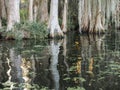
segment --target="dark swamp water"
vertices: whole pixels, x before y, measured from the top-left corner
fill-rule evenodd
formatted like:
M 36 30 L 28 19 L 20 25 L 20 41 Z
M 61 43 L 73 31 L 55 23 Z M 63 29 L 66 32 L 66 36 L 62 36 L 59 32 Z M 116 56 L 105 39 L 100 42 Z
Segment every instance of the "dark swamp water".
M 120 31 L 116 31 L 114 32 L 110 31 L 104 35 L 97 36 L 89 35 L 78 35 L 76 32 L 68 33 L 63 40 L 53 40 L 37 41 L 33 40 L 23 41 L 0 41 L 0 89 L 3 90 L 120 90 Z

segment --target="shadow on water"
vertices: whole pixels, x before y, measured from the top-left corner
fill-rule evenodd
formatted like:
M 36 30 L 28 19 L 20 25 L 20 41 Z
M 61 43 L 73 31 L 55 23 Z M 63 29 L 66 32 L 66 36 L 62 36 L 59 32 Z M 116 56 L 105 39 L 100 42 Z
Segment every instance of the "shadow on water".
M 1 90 L 5 89 L 16 90 L 120 90 L 120 47 L 120 40 L 119 31 L 115 32 L 111 32 L 107 33 L 104 35 L 79 35 L 75 32 L 69 33 L 65 36 L 63 40 L 55 40 L 35 41 L 31 40 L 27 41 L 12 41 L 0 42 L 0 88 Z

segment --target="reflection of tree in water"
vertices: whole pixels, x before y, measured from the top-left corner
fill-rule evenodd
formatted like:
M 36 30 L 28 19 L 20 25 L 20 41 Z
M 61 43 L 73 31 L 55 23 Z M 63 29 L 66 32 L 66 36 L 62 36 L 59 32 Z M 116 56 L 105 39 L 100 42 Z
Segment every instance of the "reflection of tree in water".
M 10 85 L 10 89 L 11 89 L 15 88 L 14 84 L 15 86 L 15 83 L 18 83 L 19 84 L 23 82 L 22 75 L 22 71 L 20 66 L 21 62 L 21 56 L 16 54 L 14 48 L 10 48 L 12 49 L 9 49 L 9 57 L 11 58 L 5 58 L 7 59 L 8 69 L 7 71 L 8 79 L 5 83 L 6 86 L 7 84 Z
M 26 90 L 30 90 L 32 87 L 33 81 L 35 77 L 35 62 L 33 57 L 32 55 L 30 59 L 22 58 L 21 68 L 22 70 L 22 77 L 24 81 L 24 85 L 25 83 L 24 88 Z
M 52 86 L 54 82 L 54 86 L 50 87 L 51 88 L 57 90 L 59 90 L 59 80 L 60 78 L 59 73 L 57 68 L 58 62 L 58 57 L 60 49 L 60 48 L 62 41 L 56 41 L 52 40 L 51 42 L 50 40 L 50 53 L 51 51 L 50 55 L 51 53 L 50 66 L 50 70 L 52 77 L 53 83 L 51 83 Z
M 64 77 L 65 77 L 63 82 L 64 82 L 66 87 L 73 87 L 78 86 L 82 88 L 83 88 L 85 80 L 86 78 L 87 85 L 90 85 L 91 83 L 92 78 L 94 78 L 94 66 L 95 62 L 94 61 L 94 57 L 99 56 L 104 56 L 105 49 L 104 48 L 104 41 L 103 43 L 104 36 L 85 36 L 87 35 L 78 36 L 76 35 L 72 40 L 71 39 L 72 43 L 68 45 L 67 46 L 67 52 L 66 57 L 67 57 L 66 61 L 68 61 L 65 63 L 68 63 L 69 69 L 69 76 L 67 72 L 67 75 L 66 73 L 63 69 L 65 76 L 61 76 Z M 70 40 L 66 42 L 68 43 L 67 44 L 71 41 Z
M 87 89 L 91 89 L 92 90 L 93 88 L 97 89 L 99 88 L 112 90 L 109 88 L 111 87 L 115 89 L 118 89 L 118 86 L 114 84 L 118 82 L 118 78 L 117 78 L 119 74 L 116 73 L 119 73 L 118 68 L 119 68 L 118 65 L 120 65 L 120 63 L 115 61 L 116 60 L 118 60 L 117 56 L 116 51 L 113 51 L 116 49 L 112 49 L 115 48 L 116 48 L 114 41 L 115 41 L 113 36 L 113 39 L 110 39 L 110 41 L 107 41 L 109 37 L 110 36 L 98 36 L 96 35 L 92 36 L 90 35 L 89 37 L 81 36 L 81 43 L 82 48 L 81 53 L 83 61 L 82 62 L 82 68 L 83 72 L 82 73 L 83 77 L 85 77 L 87 81 L 86 80 L 85 87 L 87 87 Z M 111 49 L 110 47 L 112 46 L 113 47 Z M 108 43 L 105 42 L 110 42 Z M 115 46 L 113 46 L 111 45 L 113 45 Z M 114 71 L 114 75 L 113 73 Z M 116 77 L 117 79 L 115 79 Z
M 103 38 L 104 40 L 104 35 L 102 36 L 92 35 L 88 35 L 90 36 L 81 36 L 80 38 L 81 42 L 81 46 L 82 50 L 81 48 L 82 63 L 82 74 L 85 79 L 86 77 L 86 81 L 87 80 L 85 85 L 87 85 L 87 87 L 91 86 L 91 83 L 94 77 L 94 74 L 98 72 L 94 72 L 94 67 L 95 63 L 94 60 L 95 60 L 94 58 L 98 57 L 100 58 L 104 56 L 105 52 L 104 43 Z
M 46 48 L 44 49 L 40 48 L 40 50 L 39 48 L 41 44 L 37 46 L 35 47 L 37 48 L 32 48 L 36 45 L 28 46 L 32 44 L 31 43 L 27 44 L 23 43 L 22 42 L 22 46 L 20 46 L 21 44 L 19 43 L 19 47 L 15 47 L 13 48 L 13 45 L 10 44 L 6 46 L 6 44 L 5 46 L 6 48 L 7 46 L 7 51 L 6 49 L 4 49 L 4 53 L 2 53 L 2 57 L 1 58 L 5 61 L 3 62 L 7 65 L 1 64 L 5 66 L 2 67 L 5 68 L 3 72 L 6 73 L 7 71 L 7 75 L 1 76 L 5 81 L 1 81 L 2 83 L 5 82 L 4 85 L 5 83 L 5 89 L 6 87 L 7 86 L 12 89 L 16 87 L 16 88 L 21 89 L 29 89 L 33 88 L 38 89 L 42 86 L 46 86 L 47 84 L 47 78 L 46 78 L 48 74 L 42 74 L 48 71 L 45 71 L 48 67 L 48 56 L 47 58 L 48 54 L 48 50 Z M 35 53 L 32 52 L 32 49 L 37 49 L 37 52 Z M 23 47 L 23 45 L 27 45 L 27 47 Z M 24 52 L 23 51 L 21 52 L 21 47 L 22 49 L 23 50 L 24 50 Z M 25 52 L 26 51 L 25 50 L 29 50 L 29 52 Z M 45 83 L 39 83 L 42 82 L 45 81 Z M 12 48 L 11 49 L 10 45 L 12 46 Z M 44 55 L 44 54 L 46 54 L 45 58 Z M 13 42 L 12 44 L 14 44 Z M 15 43 L 14 47 L 15 45 L 16 45 Z M 18 51 L 19 49 L 20 51 Z M 41 54 L 42 52 L 42 56 Z M 7 61 L 6 59 L 7 57 Z M 45 67 L 43 67 L 44 65 Z M 46 67 L 46 69 L 44 68 Z M 20 88 L 19 86 L 20 84 Z M 39 51 L 39 54 L 38 52 Z M 35 74 L 36 73 L 38 74 Z M 35 76 L 36 75 L 38 76 Z
M 6 59 L 5 61 L 6 57 L 6 51 L 7 49 L 1 45 L 0 48 L 0 83 L 3 82 L 4 82 L 8 79 L 7 74 L 5 71 L 7 71 L 8 67 L 7 63 L 6 65 Z

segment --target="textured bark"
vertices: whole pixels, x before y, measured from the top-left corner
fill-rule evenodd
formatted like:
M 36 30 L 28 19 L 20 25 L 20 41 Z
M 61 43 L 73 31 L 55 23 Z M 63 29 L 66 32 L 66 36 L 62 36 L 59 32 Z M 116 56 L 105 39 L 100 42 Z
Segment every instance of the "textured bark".
M 7 19 L 7 7 L 8 3 L 7 5 L 7 0 L 1 0 L 2 5 L 1 3 L 2 11 L 2 18 Z
M 0 0 L 0 29 L 2 26 L 2 20 L 1 22 L 2 14 L 2 6 L 1 8 L 2 4 L 2 1 Z
M 91 3 L 91 19 L 89 29 L 89 33 L 94 33 L 95 32 L 94 28 L 95 24 L 96 19 L 95 21 L 96 17 L 97 7 L 97 1 L 96 0 L 92 0 Z
M 104 27 L 103 27 L 101 19 L 102 19 L 101 4 L 101 0 L 98 0 L 97 4 L 98 2 L 98 7 L 96 17 L 95 29 L 94 27 L 95 33 L 105 32 L 104 31 Z
M 105 32 L 104 31 L 105 17 L 105 11 L 104 13 L 105 9 L 105 5 L 104 7 L 101 7 L 103 3 L 102 4 L 102 0 L 87 0 L 89 1 L 85 0 L 79 0 L 79 11 L 78 15 L 79 23 L 79 31 L 82 32 L 97 33 Z
M 78 15 L 79 25 L 79 31 L 82 32 L 97 33 L 104 33 L 106 29 L 107 29 L 111 26 L 112 26 L 111 24 L 115 22 L 117 23 L 116 26 L 118 26 L 119 18 L 119 14 L 116 13 L 119 13 L 118 5 L 119 0 L 88 0 L 82 1 L 84 0 L 79 0 L 79 11 Z
M 33 20 L 36 21 L 37 20 L 38 10 L 38 0 L 34 0 L 33 5 Z
M 102 8 L 101 6 L 102 15 L 101 19 L 102 21 L 101 22 L 104 27 L 104 29 L 106 29 L 105 24 L 105 13 L 106 5 L 106 1 L 105 0 L 101 0 L 101 4 Z
M 61 36 L 63 37 L 63 31 L 62 33 L 61 29 L 59 25 L 58 18 L 58 0 L 51 0 L 50 12 L 50 16 L 48 29 L 50 30 L 50 37 L 53 38 L 56 36 L 62 37 Z M 56 34 L 56 35 L 55 36 L 55 34 Z
M 33 20 L 33 0 L 29 0 L 29 16 L 28 17 L 30 22 L 34 21 Z
M 83 14 L 84 14 L 82 18 L 83 18 L 82 22 L 82 26 L 83 32 L 86 32 L 88 29 L 88 25 L 89 27 L 88 22 L 89 22 L 88 17 L 88 1 L 86 0 L 84 0 L 84 10 Z
M 14 24 L 17 23 L 21 22 L 20 21 L 20 17 L 19 8 L 20 0 L 9 0 L 8 2 L 7 15 L 8 13 L 7 17 L 8 16 L 7 20 L 8 19 L 7 27 L 7 31 L 11 30 L 12 29 Z
M 114 15 L 115 15 L 115 27 L 119 29 L 120 27 L 120 1 L 118 0 L 116 0 L 116 8 L 115 9 L 116 11 Z
M 40 0 L 39 3 L 38 16 L 39 23 L 40 22 L 46 22 L 47 24 L 48 20 L 48 0 Z
M 79 31 L 81 34 L 82 30 L 82 20 L 83 14 L 82 14 L 84 11 L 84 0 L 79 0 L 79 9 L 78 14 L 79 26 Z
M 64 8 L 63 15 L 62 28 L 63 32 L 66 33 L 67 31 L 67 15 L 68 11 L 67 13 L 68 9 L 68 0 L 65 0 L 64 3 Z

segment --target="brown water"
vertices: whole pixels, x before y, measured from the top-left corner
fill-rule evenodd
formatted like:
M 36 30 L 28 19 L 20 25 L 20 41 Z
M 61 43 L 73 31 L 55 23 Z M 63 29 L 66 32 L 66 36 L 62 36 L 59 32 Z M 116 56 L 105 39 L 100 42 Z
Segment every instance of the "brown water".
M 111 32 L 111 31 L 103 35 L 96 36 L 90 35 L 80 35 L 76 32 L 71 32 L 67 34 L 63 40 L 53 40 L 37 41 L 33 40 L 23 41 L 1 41 L 0 44 L 0 89 L 3 90 L 5 89 L 10 90 L 120 90 L 120 40 L 120 36 L 119 31 Z

